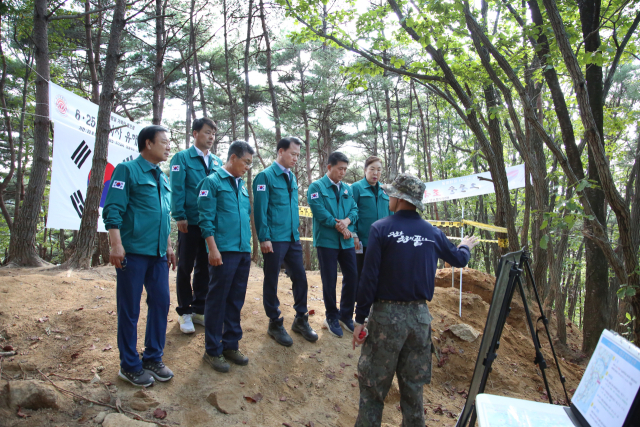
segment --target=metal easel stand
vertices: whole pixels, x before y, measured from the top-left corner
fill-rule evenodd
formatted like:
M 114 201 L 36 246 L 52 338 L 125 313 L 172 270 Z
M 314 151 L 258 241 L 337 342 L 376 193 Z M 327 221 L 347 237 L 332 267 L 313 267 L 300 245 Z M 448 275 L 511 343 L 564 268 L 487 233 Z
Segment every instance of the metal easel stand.
M 536 355 L 533 361 L 540 369 L 550 405 L 553 402 L 546 373 L 547 363 L 541 351 L 541 346 L 534 325 L 525 294 L 522 280 L 523 268 L 526 268 L 541 314 L 537 321 L 542 320 L 544 325 L 563 388 L 567 404 L 570 404 L 565 385 L 566 380 L 561 371 L 552 342 L 548 326 L 548 320 L 545 316 L 529 263 L 530 258 L 528 252 L 524 251 L 518 266 L 515 262 L 510 262 L 509 280 L 506 291 L 507 296 L 504 300 L 500 311 L 497 324 L 487 355 L 483 362 L 484 368 L 479 390 L 479 394 L 484 392 L 489 374 L 492 370 L 492 363 L 497 357 L 497 350 L 500 345 L 500 339 L 508 316 L 511 310 L 510 306 L 517 286 L 522 299 L 524 310 Z M 477 416 L 474 405 L 469 421 L 469 426 L 475 426 Z M 466 422 L 462 421 L 459 425 L 466 426 Z

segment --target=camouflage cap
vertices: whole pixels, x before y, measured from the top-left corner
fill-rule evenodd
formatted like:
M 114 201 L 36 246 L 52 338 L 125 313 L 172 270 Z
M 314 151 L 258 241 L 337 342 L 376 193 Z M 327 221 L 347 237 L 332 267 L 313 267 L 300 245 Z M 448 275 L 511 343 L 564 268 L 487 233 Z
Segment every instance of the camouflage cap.
M 424 206 L 422 203 L 426 184 L 416 177 L 409 174 L 402 173 L 397 175 L 392 184 L 386 184 L 382 186 L 389 196 L 405 200 L 414 205 L 420 211 L 424 210 Z

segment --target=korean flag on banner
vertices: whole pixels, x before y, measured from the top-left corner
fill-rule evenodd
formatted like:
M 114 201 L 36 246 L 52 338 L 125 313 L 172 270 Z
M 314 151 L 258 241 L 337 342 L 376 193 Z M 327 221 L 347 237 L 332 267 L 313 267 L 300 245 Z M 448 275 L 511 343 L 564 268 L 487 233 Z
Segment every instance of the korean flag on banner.
M 49 205 L 47 220 L 47 228 L 75 230 L 79 229 L 84 210 L 94 151 L 95 138 L 59 122 L 54 122 L 54 133 L 53 156 Z M 103 181 L 103 190 L 99 210 L 98 231 L 106 231 L 102 219 L 102 212 L 108 191 L 113 188 L 124 189 L 124 183 L 118 185 L 119 181 L 112 181 L 112 175 L 115 168 L 120 162 L 134 160 L 140 153 L 131 151 L 131 147 L 110 143 L 108 150 L 108 160 Z

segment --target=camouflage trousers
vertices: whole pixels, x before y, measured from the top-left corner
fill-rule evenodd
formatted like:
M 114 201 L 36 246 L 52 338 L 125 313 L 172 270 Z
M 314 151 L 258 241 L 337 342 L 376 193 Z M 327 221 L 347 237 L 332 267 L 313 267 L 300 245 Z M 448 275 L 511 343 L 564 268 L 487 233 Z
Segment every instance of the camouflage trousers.
M 381 426 L 385 398 L 391 386 L 394 374 L 397 375 L 401 400 L 400 404 L 403 417 L 402 427 L 424 426 L 423 393 L 423 385 L 431 382 L 431 316 L 426 304 L 398 304 L 382 302 L 375 302 L 371 310 L 368 326 L 369 334 L 363 345 L 358 365 L 358 373 L 360 394 L 359 411 L 355 426 L 360 427 Z

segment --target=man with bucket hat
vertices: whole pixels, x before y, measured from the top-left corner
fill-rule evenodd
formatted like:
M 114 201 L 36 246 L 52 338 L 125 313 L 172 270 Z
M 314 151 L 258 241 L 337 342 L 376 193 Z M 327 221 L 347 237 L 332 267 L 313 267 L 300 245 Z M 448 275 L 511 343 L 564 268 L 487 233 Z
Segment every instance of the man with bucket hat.
M 382 186 L 390 198 L 389 209 L 396 214 L 375 222 L 372 226 L 357 294 L 356 320 L 353 335 L 353 346 L 363 344 L 358 366 L 360 398 L 356 427 L 380 426 L 385 399 L 395 374 L 397 375 L 401 398 L 400 404 L 403 417 L 402 427 L 425 425 L 423 407 L 423 385 L 431 382 L 431 317 L 427 304 L 433 297 L 437 259 L 439 258 L 460 269 L 468 264 L 470 251 L 478 242 L 477 237 L 465 237 L 457 248 L 446 237 L 441 231 L 422 219 L 417 210 L 424 211 L 422 200 L 426 184 L 410 174 L 399 174 L 392 184 Z M 366 331 L 364 323 L 368 315 L 369 319 Z

